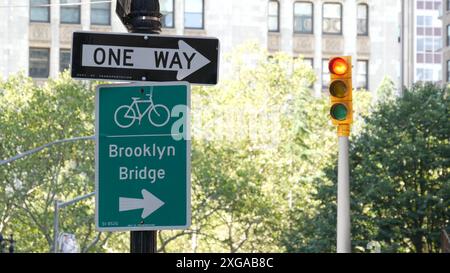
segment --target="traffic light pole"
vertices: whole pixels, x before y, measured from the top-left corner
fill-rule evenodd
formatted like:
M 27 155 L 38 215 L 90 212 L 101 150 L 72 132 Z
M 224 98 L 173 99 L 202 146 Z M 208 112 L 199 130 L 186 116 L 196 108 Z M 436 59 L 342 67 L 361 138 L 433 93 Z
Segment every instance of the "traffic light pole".
M 350 218 L 350 193 L 349 170 L 349 136 L 339 136 L 339 148 L 338 171 L 338 183 L 337 206 L 337 253 L 351 253 L 351 238 L 350 231 L 351 233 Z
M 352 73 L 352 56 L 339 56 L 331 58 L 329 62 L 330 80 L 331 80 L 329 88 L 331 104 L 330 114 L 333 125 L 338 125 L 337 129 L 338 141 L 338 172 L 337 195 L 337 253 L 351 253 L 351 233 L 350 210 L 350 199 L 349 144 L 349 139 L 351 128 L 353 121 L 353 109 L 352 102 L 353 98 Z

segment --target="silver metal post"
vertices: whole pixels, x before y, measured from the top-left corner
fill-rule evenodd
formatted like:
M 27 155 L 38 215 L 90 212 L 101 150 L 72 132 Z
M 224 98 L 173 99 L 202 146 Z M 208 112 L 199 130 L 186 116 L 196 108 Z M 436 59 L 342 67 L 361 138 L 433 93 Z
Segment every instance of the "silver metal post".
M 26 157 L 41 151 L 47 148 L 49 148 L 55 145 L 57 145 L 71 142 L 82 141 L 91 140 L 95 140 L 95 136 L 88 136 L 86 137 L 79 137 L 67 139 L 60 140 L 52 142 L 26 152 L 17 155 L 11 158 L 4 160 L 0 160 L 0 166 L 6 164 L 11 163 L 22 158 Z
M 338 183 L 337 206 L 337 253 L 351 253 L 351 240 L 350 213 L 350 193 L 349 170 L 349 137 L 339 137 L 339 150 L 338 173 Z
M 59 238 L 59 210 L 68 206 L 74 204 L 78 202 L 94 196 L 96 192 L 93 192 L 82 196 L 80 196 L 72 200 L 65 202 L 60 202 L 59 200 L 55 200 L 54 203 L 54 234 L 53 251 L 54 253 L 58 253 L 58 246 L 57 242 Z
M 58 207 L 60 208 L 64 208 L 68 206 L 76 203 L 86 199 L 94 196 L 95 194 L 95 192 L 93 192 L 82 196 L 80 196 L 72 200 L 65 202 L 61 202 Z
M 59 233 L 59 202 L 58 200 L 54 200 L 54 234 L 53 249 L 53 253 L 57 253 L 58 252 L 58 248 L 57 244 Z

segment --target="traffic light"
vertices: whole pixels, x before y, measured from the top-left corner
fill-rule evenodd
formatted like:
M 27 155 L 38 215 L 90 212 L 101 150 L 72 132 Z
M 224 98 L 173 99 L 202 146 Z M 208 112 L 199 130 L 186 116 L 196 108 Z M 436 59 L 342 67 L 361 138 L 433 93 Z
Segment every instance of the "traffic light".
M 161 19 L 159 0 L 118 0 L 116 7 L 116 13 L 119 17 L 124 25 L 125 25 L 129 32 L 136 33 L 147 33 L 158 34 L 161 30 L 161 26 L 160 17 Z
M 330 114 L 334 125 L 338 125 L 338 131 L 340 136 L 348 136 L 350 132 L 350 126 L 353 121 L 352 92 L 352 60 L 350 56 L 342 56 L 338 57 L 330 58 L 329 65 L 330 77 L 331 79 L 329 87 L 331 102 Z

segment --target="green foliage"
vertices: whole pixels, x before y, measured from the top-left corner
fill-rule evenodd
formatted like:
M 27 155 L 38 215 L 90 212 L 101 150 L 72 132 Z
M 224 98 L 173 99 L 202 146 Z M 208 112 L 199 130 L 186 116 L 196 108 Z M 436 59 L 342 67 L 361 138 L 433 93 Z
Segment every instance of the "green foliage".
M 259 47 L 250 44 L 237 49 L 231 60 L 233 77 L 223 81 L 216 87 L 194 88 L 192 101 L 193 113 L 193 228 L 187 231 L 162 233 L 161 240 L 169 243 L 163 245 L 162 251 L 185 251 L 202 252 L 206 251 L 227 252 L 274 252 L 295 251 L 288 247 L 297 236 L 287 233 L 314 215 L 318 201 L 312 198 L 316 188 L 314 181 L 323 175 L 321 170 L 336 152 L 336 129 L 330 125 L 328 98 L 315 98 L 310 87 L 316 76 L 309 66 L 302 61 L 281 53 L 271 55 Z M 356 104 L 356 118 L 367 113 L 371 98 L 367 92 L 358 92 L 355 96 L 360 102 Z M 359 120 L 356 125 L 361 127 Z
M 158 232 L 159 252 L 325 252 L 335 251 L 336 201 L 336 129 L 329 120 L 329 98 L 315 98 L 310 87 L 316 79 L 314 72 L 301 58 L 294 58 L 282 53 L 270 54 L 252 43 L 238 48 L 227 60 L 232 76 L 213 87 L 194 87 L 192 95 L 192 227 L 186 230 Z M 370 241 L 381 242 L 382 251 L 438 251 L 438 230 L 449 223 L 449 115 L 448 92 L 429 85 L 415 87 L 402 98 L 395 99 L 393 82 L 386 78 L 378 91 L 377 105 L 368 91 L 354 92 L 355 121 L 351 147 L 353 248 L 362 252 Z M 28 157 L 0 167 L 0 231 L 4 234 L 14 233 L 19 252 L 48 252 L 53 244 L 53 205 L 55 200 L 67 201 L 94 190 L 94 141 L 81 141 L 53 146 Z M 7 159 L 17 154 L 56 140 L 94 135 L 94 90 L 91 86 L 72 80 L 67 72 L 39 87 L 24 75 L 18 75 L 0 83 L 0 159 Z M 60 231 L 75 234 L 83 252 L 129 252 L 129 233 L 97 233 L 94 227 L 94 201 L 90 199 L 61 210 Z
M 283 215 L 292 205 L 292 198 L 303 199 L 308 196 L 308 188 L 302 186 L 311 183 L 310 175 L 316 171 L 313 162 L 320 157 L 314 150 L 324 142 L 324 138 L 311 135 L 313 131 L 319 132 L 328 121 L 319 115 L 326 113 L 325 100 L 315 100 L 309 87 L 315 79 L 314 73 L 300 58 L 295 60 L 284 54 L 269 56 L 268 52 L 251 45 L 239 49 L 232 60 L 234 76 L 215 87 L 193 89 L 193 111 L 193 226 L 189 230 L 159 232 L 160 251 L 183 251 L 254 252 L 283 250 L 278 238 L 287 222 Z M 87 141 L 55 146 L 1 168 L 2 225 L 0 229 L 3 233 L 13 232 L 17 235 L 18 249 L 25 252 L 41 252 L 50 250 L 53 240 L 53 203 L 56 199 L 66 201 L 83 194 L 93 191 L 93 142 Z M 70 79 L 69 74 L 63 74 L 59 79 L 51 80 L 44 86 L 36 86 L 30 79 L 19 76 L 2 83 L 1 117 L 1 158 L 8 158 L 16 154 L 59 139 L 93 134 L 93 88 Z M 129 250 L 127 233 L 101 235 L 95 232 L 93 224 L 93 200 L 88 200 L 61 210 L 61 231 L 76 234 L 83 251 L 105 251 L 112 252 Z
M 385 77 L 381 83 L 377 91 L 377 98 L 379 102 L 386 102 L 395 100 L 396 96 L 394 92 L 395 92 L 395 86 L 393 82 L 389 77 Z
M 416 86 L 405 92 L 404 97 L 393 100 L 388 100 L 376 106 L 372 114 L 366 118 L 364 130 L 353 142 L 350 153 L 351 160 L 352 234 L 354 251 L 364 250 L 369 242 L 376 241 L 380 243 L 382 252 L 439 252 L 439 231 L 449 225 L 450 213 L 450 181 L 449 177 L 450 163 L 449 159 L 450 149 L 449 143 L 450 133 L 448 91 L 429 84 Z M 336 214 L 336 170 L 332 164 L 326 170 L 326 179 L 317 179 L 318 187 L 317 200 L 321 200 L 317 213 L 306 225 L 311 227 L 305 236 L 310 240 L 304 245 L 295 245 L 299 251 L 334 251 Z
M 336 193 L 334 187 L 335 175 L 334 170 L 329 167 L 336 165 L 337 155 L 337 140 L 336 127 L 331 125 L 329 114 L 330 104 L 328 98 L 317 101 L 311 105 L 307 119 L 312 121 L 312 128 L 309 134 L 302 137 L 309 140 L 306 143 L 310 153 L 297 163 L 302 168 L 292 171 L 303 176 L 294 191 L 297 196 L 294 200 L 292 207 L 287 214 L 287 222 L 282 231 L 280 242 L 288 252 L 330 252 L 335 251 L 336 221 L 336 210 L 335 201 Z M 354 123 L 352 127 L 352 135 L 358 135 L 364 130 L 365 118 L 369 116 L 372 103 L 372 97 L 370 93 L 365 91 L 359 91 L 353 93 Z M 324 201 L 323 196 L 329 197 Z M 308 169 L 305 169 L 305 162 Z
M 50 250 L 53 243 L 53 205 L 55 200 L 67 201 L 73 198 L 93 191 L 94 172 L 93 168 L 94 156 L 94 144 L 91 140 L 54 146 L 25 158 L 0 167 L 0 231 L 4 234 L 14 233 L 17 244 L 17 250 L 23 252 L 45 252 Z M 54 141 L 68 138 L 93 135 L 93 106 L 94 92 L 91 88 L 71 79 L 67 72 L 54 80 L 50 80 L 43 86 L 35 85 L 32 80 L 21 75 L 17 75 L 0 84 L 0 158 L 5 159 Z M 76 233 L 83 251 L 98 251 L 91 244 L 96 235 L 93 223 L 93 200 L 89 200 L 62 210 L 61 221 L 61 232 Z
M 192 106 L 193 118 L 193 160 L 192 164 L 193 196 L 193 225 L 190 230 L 178 232 L 162 232 L 161 239 L 163 244 L 162 251 L 185 251 L 202 252 L 206 251 L 229 252 L 265 252 L 284 251 L 279 238 L 286 222 L 284 215 L 289 209 L 292 197 L 301 199 L 308 194 L 308 185 L 310 178 L 305 172 L 314 173 L 313 158 L 316 154 L 310 143 L 325 143 L 319 136 L 312 136 L 311 132 L 327 124 L 321 116 L 325 110 L 323 106 L 324 100 L 315 100 L 309 87 L 316 77 L 313 72 L 301 59 L 293 59 L 287 55 L 280 53 L 269 56 L 268 52 L 250 44 L 237 49 L 231 62 L 234 73 L 230 79 L 223 80 L 220 85 L 213 87 L 200 87 L 193 90 Z M 317 124 L 316 120 L 321 120 L 323 124 Z

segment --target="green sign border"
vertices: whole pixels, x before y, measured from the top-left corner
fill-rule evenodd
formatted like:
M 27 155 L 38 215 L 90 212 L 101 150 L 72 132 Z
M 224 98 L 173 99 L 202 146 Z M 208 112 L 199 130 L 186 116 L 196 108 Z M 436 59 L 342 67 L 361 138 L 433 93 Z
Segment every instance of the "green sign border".
M 191 205 L 191 109 L 191 88 L 189 83 L 185 81 L 178 81 L 174 82 L 146 82 L 134 83 L 112 84 L 105 84 L 96 86 L 95 103 L 95 226 L 98 231 L 139 231 L 162 230 L 181 230 L 189 228 L 191 225 L 192 216 Z M 161 226 L 139 227 L 119 227 L 105 228 L 99 226 L 98 201 L 99 176 L 98 172 L 99 168 L 98 150 L 99 146 L 99 104 L 100 106 L 99 97 L 100 88 L 140 87 L 157 86 L 179 86 L 185 84 L 187 92 L 187 99 L 188 115 L 186 119 L 187 132 L 186 146 L 186 193 L 187 194 L 186 201 L 186 225 L 182 226 Z

